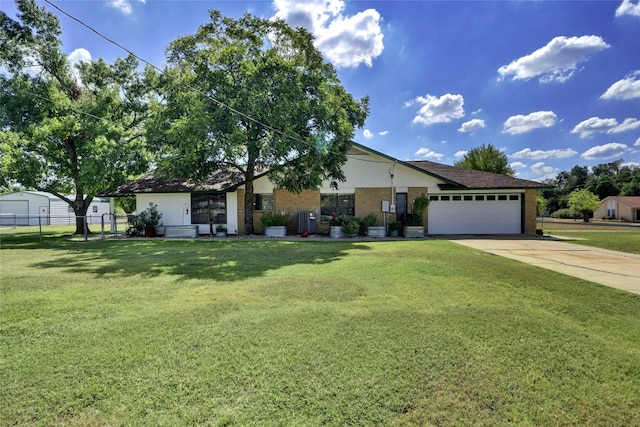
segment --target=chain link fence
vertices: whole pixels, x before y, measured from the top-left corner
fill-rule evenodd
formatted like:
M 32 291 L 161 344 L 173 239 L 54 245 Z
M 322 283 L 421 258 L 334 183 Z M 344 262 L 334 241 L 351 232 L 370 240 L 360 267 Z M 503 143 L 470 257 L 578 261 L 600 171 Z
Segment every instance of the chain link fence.
M 104 239 L 108 236 L 131 235 L 134 233 L 135 219 L 135 215 L 119 215 L 108 213 L 100 215 L 88 215 L 84 216 L 66 215 L 39 215 L 41 216 L 22 214 L 0 214 L 0 229 L 5 230 L 14 229 L 18 229 L 26 231 L 30 229 L 35 229 L 39 231 L 41 241 L 43 232 L 56 230 L 56 232 L 73 234 L 76 230 L 78 218 L 82 221 L 83 232 L 85 240 L 88 240 L 90 234 L 93 236 L 99 233 L 100 238 Z

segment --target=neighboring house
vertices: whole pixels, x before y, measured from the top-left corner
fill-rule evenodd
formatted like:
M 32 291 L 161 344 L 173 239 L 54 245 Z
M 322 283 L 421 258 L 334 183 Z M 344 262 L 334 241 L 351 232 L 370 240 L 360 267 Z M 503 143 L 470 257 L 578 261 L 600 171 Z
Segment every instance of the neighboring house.
M 599 208 L 594 213 L 594 218 L 602 218 L 607 217 L 613 219 L 621 220 L 629 222 L 640 222 L 640 196 L 610 196 L 600 201 Z
M 262 232 L 259 216 L 266 210 L 286 211 L 297 221 L 299 211 L 311 212 L 317 220 L 317 232 L 322 233 L 328 230 L 331 216 L 344 214 L 362 217 L 369 214 L 377 215 L 379 225 L 404 218 L 405 214 L 411 213 L 411 201 L 421 194 L 429 195 L 431 202 L 424 220 L 428 234 L 534 234 L 536 230 L 536 190 L 549 187 L 539 183 L 501 175 L 449 166 L 426 161 L 401 161 L 358 144 L 354 143 L 343 168 L 347 180 L 339 184 L 339 190 L 332 189 L 328 182 L 316 190 L 308 190 L 297 194 L 273 187 L 266 174 L 258 175 L 254 182 L 254 224 L 256 232 Z M 211 224 L 225 224 L 230 234 L 243 233 L 244 182 L 220 173 L 199 186 L 184 180 L 167 181 L 148 174 L 119 188 L 112 196 L 136 195 L 138 213 L 148 207 L 150 203 L 158 205 L 164 226 L 198 224 L 200 234 L 209 234 Z M 297 227 L 295 223 L 289 232 L 296 232 Z
M 0 225 L 75 225 L 75 215 L 73 209 L 61 199 L 49 193 L 36 191 L 19 191 L 0 195 Z M 95 197 L 87 210 L 87 219 L 89 224 L 100 224 L 102 220 L 102 215 L 110 212 L 109 199 Z M 108 223 L 110 219 L 106 218 L 104 222 Z

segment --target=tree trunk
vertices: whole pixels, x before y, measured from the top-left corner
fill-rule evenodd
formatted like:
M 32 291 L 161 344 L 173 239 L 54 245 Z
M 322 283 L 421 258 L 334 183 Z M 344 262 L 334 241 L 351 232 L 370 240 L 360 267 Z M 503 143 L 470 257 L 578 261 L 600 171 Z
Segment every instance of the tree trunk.
M 84 226 L 87 213 L 89 206 L 91 203 L 93 198 L 91 197 L 83 198 L 83 193 L 77 190 L 75 198 L 72 205 L 74 211 L 76 222 L 76 229 L 74 234 L 80 235 L 84 234 Z M 88 225 L 87 227 L 87 232 L 89 232 Z
M 245 213 L 244 224 L 245 235 L 251 235 L 255 233 L 253 221 L 253 200 L 254 196 L 253 181 L 253 177 L 249 178 L 248 173 L 245 184 L 244 204 L 244 208 Z M 250 174 L 253 175 L 253 173 Z
M 255 175 L 256 162 L 259 156 L 260 151 L 258 147 L 258 144 L 249 139 L 247 146 L 247 163 L 245 173 L 244 217 L 244 235 L 251 235 L 255 233 L 253 219 L 253 211 L 254 187 L 253 183 Z

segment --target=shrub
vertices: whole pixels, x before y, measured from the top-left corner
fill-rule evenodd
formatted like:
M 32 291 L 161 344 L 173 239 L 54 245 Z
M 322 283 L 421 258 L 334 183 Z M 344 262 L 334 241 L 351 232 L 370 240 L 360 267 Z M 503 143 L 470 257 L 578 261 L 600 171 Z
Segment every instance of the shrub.
M 345 216 L 341 219 L 342 225 L 342 229 L 346 235 L 357 235 L 360 230 L 360 221 L 358 218 L 351 216 Z
M 157 206 L 152 203 L 149 203 L 149 208 L 137 215 L 136 222 L 136 230 L 139 232 L 156 231 L 160 224 L 160 219 L 162 218 L 162 214 L 157 211 Z
M 565 208 L 564 209 L 560 209 L 556 211 L 551 214 L 551 218 L 568 219 L 573 219 L 582 218 L 581 212 L 577 212 L 571 209 Z
M 279 226 L 284 226 L 288 227 L 292 224 L 292 220 L 286 212 L 282 212 L 278 213 L 274 212 L 268 212 L 270 211 L 262 213 L 260 220 L 264 227 Z

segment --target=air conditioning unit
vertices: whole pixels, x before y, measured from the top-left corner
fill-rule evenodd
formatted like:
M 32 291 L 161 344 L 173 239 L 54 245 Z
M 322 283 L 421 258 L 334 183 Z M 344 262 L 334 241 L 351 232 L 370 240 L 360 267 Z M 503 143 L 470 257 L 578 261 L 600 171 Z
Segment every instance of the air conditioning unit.
M 298 211 L 297 216 L 297 220 L 298 224 L 297 231 L 298 235 L 304 231 L 306 231 L 310 234 L 315 234 L 317 229 L 317 220 L 316 216 L 313 211 Z

